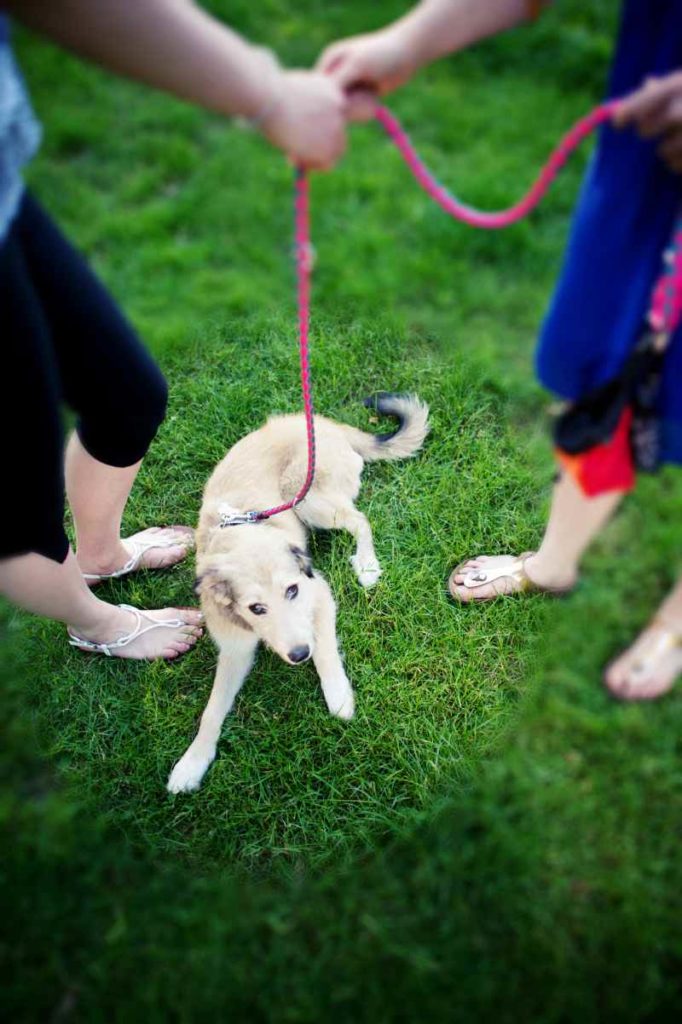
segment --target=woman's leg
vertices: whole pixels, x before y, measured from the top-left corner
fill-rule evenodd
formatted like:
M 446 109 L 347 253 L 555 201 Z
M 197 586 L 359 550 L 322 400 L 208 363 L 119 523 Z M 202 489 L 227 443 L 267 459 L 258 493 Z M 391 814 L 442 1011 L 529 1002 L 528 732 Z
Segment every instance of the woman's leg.
M 141 460 L 128 467 L 109 466 L 93 457 L 84 447 L 78 435 L 75 431 L 67 445 L 65 463 L 66 494 L 73 514 L 77 544 L 77 559 L 82 572 L 92 574 L 108 574 L 124 566 L 130 557 L 130 550 L 121 539 L 121 519 L 131 489 L 141 465 Z M 139 568 L 165 568 L 175 564 L 185 557 L 193 542 L 193 533 L 188 527 L 152 528 L 143 532 L 150 545 L 156 537 L 160 546 L 149 548 L 140 559 Z
M 590 544 L 608 521 L 622 500 L 624 492 L 613 492 L 591 498 L 585 496 L 569 474 L 563 473 L 554 488 L 550 515 L 543 539 L 537 552 L 524 562 L 524 569 L 531 581 L 539 587 L 551 590 L 569 588 L 576 582 L 581 559 Z M 517 592 L 522 588 L 522 583 L 506 575 L 489 583 L 471 588 L 463 586 L 465 573 L 478 569 L 485 571 L 500 570 L 517 562 L 519 556 L 513 555 L 479 556 L 462 565 L 461 571 L 451 577 L 451 592 L 459 601 L 483 600 Z
M 77 430 L 67 446 L 65 474 L 66 490 L 75 521 L 78 561 L 84 573 L 107 574 L 122 568 L 135 552 L 120 539 L 121 517 L 140 463 L 166 414 L 167 387 L 162 374 L 96 276 L 30 195 L 25 201 L 20 224 L 20 240 L 31 279 L 47 320 L 66 402 L 79 414 Z M 184 558 L 193 543 L 193 532 L 185 526 L 164 529 L 154 528 L 136 536 L 147 549 L 135 567 L 163 568 Z
M 0 560 L 0 590 L 7 598 L 28 611 L 66 623 L 74 635 L 96 643 L 112 643 L 131 632 L 137 621 L 134 613 L 99 600 L 86 584 L 73 553 L 69 552 L 63 563 L 35 553 L 20 555 Z M 201 613 L 197 610 L 173 608 L 143 613 L 156 622 L 182 619 L 184 625 L 151 630 L 114 653 L 121 657 L 138 659 L 175 658 L 189 650 L 201 634 Z
M 3 371 L 7 392 L 0 403 L 0 428 L 3 438 L 3 500 L 0 504 L 0 592 L 28 610 L 68 623 L 77 634 L 93 642 L 110 643 L 132 632 L 137 622 L 136 615 L 98 600 L 87 587 L 69 546 L 63 524 L 64 485 L 62 428 L 60 415 L 61 381 L 45 313 L 31 277 L 20 239 L 23 207 L 8 237 L 0 247 L 0 308 L 2 312 Z M 174 657 L 194 644 L 200 632 L 200 613 L 168 609 L 150 613 L 154 622 L 182 618 L 184 625 L 150 631 L 117 653 L 133 658 Z

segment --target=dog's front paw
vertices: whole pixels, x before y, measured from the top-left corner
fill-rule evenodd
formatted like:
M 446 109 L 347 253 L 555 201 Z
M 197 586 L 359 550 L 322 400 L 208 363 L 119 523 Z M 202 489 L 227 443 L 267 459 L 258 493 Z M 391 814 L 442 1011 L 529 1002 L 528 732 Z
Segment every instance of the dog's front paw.
M 190 792 L 198 789 L 205 773 L 214 758 L 193 750 L 190 747 L 174 767 L 171 773 L 166 787 L 170 793 Z
M 353 692 L 346 680 L 347 687 L 344 691 L 342 687 L 338 687 L 339 691 L 343 690 L 343 692 L 338 692 L 331 696 L 327 696 L 327 703 L 330 714 L 342 720 L 349 720 L 353 718 L 355 711 L 355 704 Z
M 377 560 L 362 562 L 357 555 L 353 555 L 350 559 L 351 564 L 355 572 L 360 585 L 366 588 L 374 586 L 377 582 L 382 574 L 382 570 Z

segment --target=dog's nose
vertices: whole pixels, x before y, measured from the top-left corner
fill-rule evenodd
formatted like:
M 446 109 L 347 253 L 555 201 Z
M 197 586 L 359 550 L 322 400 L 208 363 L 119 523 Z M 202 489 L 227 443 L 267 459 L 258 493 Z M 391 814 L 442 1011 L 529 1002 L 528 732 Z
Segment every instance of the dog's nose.
M 288 653 L 288 657 L 291 662 L 297 664 L 306 661 L 310 656 L 310 650 L 309 646 L 305 645 L 303 646 L 299 646 L 293 649 Z

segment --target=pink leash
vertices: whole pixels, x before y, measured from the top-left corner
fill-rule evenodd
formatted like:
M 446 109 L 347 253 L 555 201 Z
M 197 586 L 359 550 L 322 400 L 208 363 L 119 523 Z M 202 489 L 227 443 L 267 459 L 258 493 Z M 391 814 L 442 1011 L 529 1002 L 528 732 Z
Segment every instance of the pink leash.
M 540 202 L 569 157 L 586 137 L 600 125 L 612 118 L 618 101 L 610 101 L 599 106 L 575 124 L 565 135 L 551 154 L 536 180 L 523 198 L 506 210 L 492 212 L 480 211 L 464 204 L 436 180 L 419 158 L 408 136 L 394 115 L 385 107 L 377 106 L 375 116 L 399 151 L 419 185 L 452 217 L 471 226 L 490 230 L 504 228 L 527 216 Z M 295 183 L 295 236 L 301 385 L 304 403 L 308 458 L 306 478 L 301 488 L 292 500 L 267 510 L 222 515 L 220 527 L 260 522 L 294 508 L 304 500 L 313 484 L 315 469 L 315 444 L 314 415 L 309 357 L 309 333 L 311 258 L 309 206 L 309 180 L 307 172 L 297 169 Z

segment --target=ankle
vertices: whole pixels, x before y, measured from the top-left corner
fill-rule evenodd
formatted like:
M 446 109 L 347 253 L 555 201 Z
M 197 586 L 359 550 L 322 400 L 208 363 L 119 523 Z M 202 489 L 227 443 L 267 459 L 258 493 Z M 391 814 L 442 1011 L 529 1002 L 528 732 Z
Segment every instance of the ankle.
M 559 588 L 573 584 L 577 580 L 579 566 L 577 562 L 564 559 L 559 559 L 554 556 L 549 556 L 540 549 L 536 554 L 530 556 L 525 562 L 525 568 L 531 580 L 542 587 Z
M 128 556 L 125 548 L 120 538 L 116 537 L 105 542 L 89 543 L 80 541 L 76 550 L 76 555 L 79 565 L 83 571 L 102 573 L 112 571 L 120 567 Z
M 70 623 L 69 628 L 71 632 L 85 639 L 97 641 L 103 641 L 112 637 L 116 631 L 127 628 L 129 613 L 116 605 L 112 605 L 102 601 L 97 601 L 98 606 L 89 614 L 81 618 L 76 622 Z

